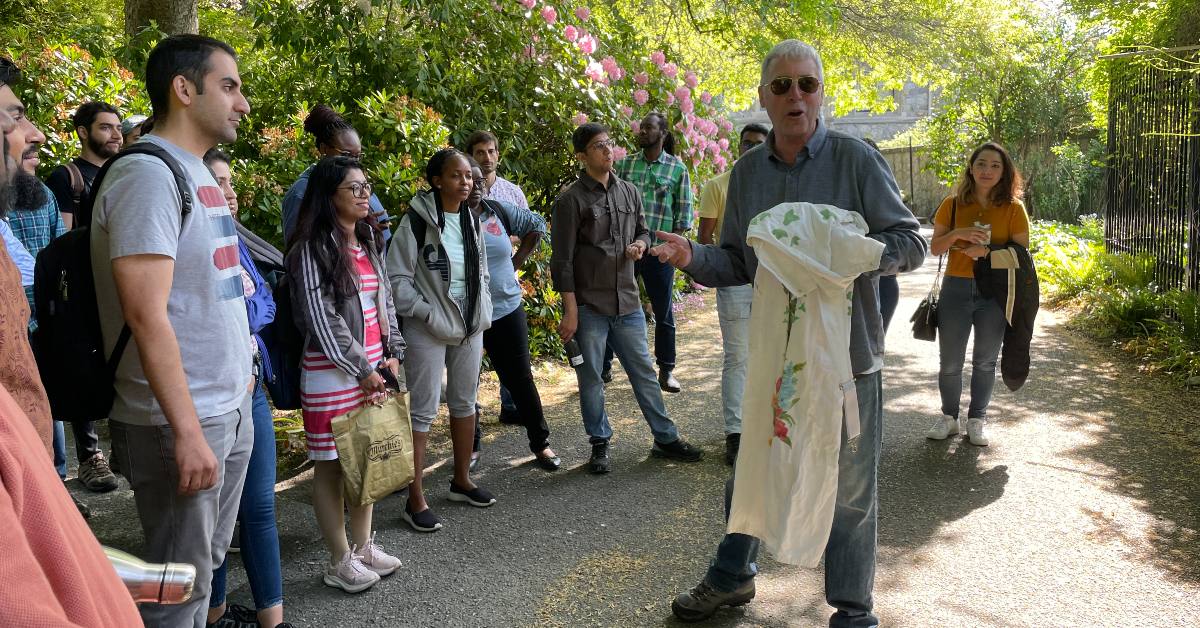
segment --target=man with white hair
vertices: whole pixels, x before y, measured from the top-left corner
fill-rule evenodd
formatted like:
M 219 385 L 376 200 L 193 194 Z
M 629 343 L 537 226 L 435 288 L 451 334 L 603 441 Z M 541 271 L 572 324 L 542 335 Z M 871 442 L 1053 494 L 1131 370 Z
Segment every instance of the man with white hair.
M 916 219 L 902 201 L 897 186 L 882 157 L 859 140 L 827 128 L 820 118 L 824 84 L 821 58 L 814 48 L 795 39 L 778 43 L 764 59 L 758 97 L 774 126 L 766 143 L 746 152 L 736 163 L 730 178 L 720 246 L 695 244 L 676 234 L 657 232 L 664 243 L 649 252 L 690 274 L 696 282 L 713 287 L 740 285 L 753 281 L 759 263 L 753 249 L 746 244 L 749 224 L 755 216 L 787 201 L 827 204 L 860 214 L 868 225 L 868 236 L 886 245 L 878 269 L 854 279 L 849 350 L 861 425 L 860 436 L 849 440 L 843 427 L 837 473 L 838 479 L 832 526 L 825 549 L 825 590 L 827 602 L 836 609 L 829 621 L 830 626 L 877 626 L 872 599 L 876 557 L 877 479 L 882 427 L 883 329 L 876 288 L 879 275 L 914 270 L 923 264 L 927 248 Z M 759 543 L 752 535 L 726 534 L 703 581 L 674 600 L 673 613 L 684 621 L 700 621 L 713 615 L 720 607 L 742 605 L 754 598 L 755 559 Z M 732 491 L 732 479 L 727 485 L 727 515 Z

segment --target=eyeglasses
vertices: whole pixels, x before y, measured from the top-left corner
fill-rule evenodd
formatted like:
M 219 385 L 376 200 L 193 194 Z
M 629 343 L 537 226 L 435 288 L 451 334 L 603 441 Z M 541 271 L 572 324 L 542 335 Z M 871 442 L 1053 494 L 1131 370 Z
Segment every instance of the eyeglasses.
M 366 198 L 370 196 L 372 189 L 372 184 L 355 182 L 347 186 L 340 186 L 336 189 L 346 189 L 350 191 L 353 197 L 358 198 Z
M 740 140 L 740 147 L 743 152 L 751 149 L 763 143 L 763 141 L 747 140 Z
M 588 147 L 589 150 L 594 149 L 598 149 L 605 150 L 603 149 L 611 150 L 617 145 L 616 141 L 612 139 L 591 143 Z
M 346 150 L 338 150 L 338 154 L 343 157 L 349 158 L 357 161 L 361 161 L 365 157 L 365 152 L 363 151 L 354 152 Z
M 815 76 L 806 75 L 797 77 L 782 76 L 776 77 L 767 84 L 759 87 L 768 87 L 773 94 L 778 95 L 783 95 L 789 93 L 794 81 L 802 92 L 809 94 L 814 94 L 821 88 L 821 81 Z

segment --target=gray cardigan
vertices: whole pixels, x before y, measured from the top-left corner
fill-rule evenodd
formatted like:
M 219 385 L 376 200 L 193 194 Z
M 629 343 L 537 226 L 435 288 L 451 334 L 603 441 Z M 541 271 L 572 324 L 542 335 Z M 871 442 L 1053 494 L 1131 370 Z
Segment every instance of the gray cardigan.
M 295 245 L 285 258 L 288 273 L 294 282 L 291 293 L 295 322 L 305 339 L 305 347 L 316 347 L 341 370 L 360 381 L 370 375 L 374 367 L 368 360 L 365 349 L 362 344 L 364 336 L 364 315 L 359 298 L 347 298 L 339 306 L 335 301 L 331 282 L 320 274 L 314 255 L 320 255 L 320 251 L 309 242 Z M 403 361 L 405 344 L 400 333 L 384 262 L 371 245 L 367 245 L 368 256 L 379 279 L 379 292 L 376 302 L 386 355 Z

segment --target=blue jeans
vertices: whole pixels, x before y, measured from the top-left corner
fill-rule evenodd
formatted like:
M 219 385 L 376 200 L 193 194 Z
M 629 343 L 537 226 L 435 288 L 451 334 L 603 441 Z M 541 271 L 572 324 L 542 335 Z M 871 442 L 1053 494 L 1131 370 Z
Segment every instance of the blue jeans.
M 740 434 L 742 430 L 742 401 L 746 378 L 749 347 L 749 322 L 753 297 L 753 284 L 717 288 L 716 299 L 724 355 L 722 368 L 721 395 L 725 430 L 726 434 Z
M 53 451 L 53 462 L 56 470 L 61 480 L 66 480 L 67 472 L 65 433 L 65 427 L 63 422 L 56 420 L 52 421 L 53 429 L 52 437 Z
M 673 298 L 675 271 L 673 266 L 660 262 L 654 256 L 646 255 L 635 263 L 636 272 L 641 278 L 647 296 L 650 300 L 655 319 L 655 345 L 654 352 L 657 364 L 663 370 L 672 371 L 676 365 L 676 329 L 673 308 Z M 604 363 L 606 369 L 610 369 L 613 356 L 613 347 L 605 348 Z
M 844 430 L 839 458 L 838 485 L 833 523 L 825 551 L 825 592 L 827 604 L 837 609 L 828 622 L 831 627 L 878 627 L 878 619 L 872 612 L 877 543 L 877 484 L 882 432 L 882 373 L 878 372 L 856 378 L 856 391 L 860 410 L 861 432 L 855 444 L 848 443 Z M 720 591 L 731 591 L 753 579 L 757 572 L 755 561 L 759 544 L 755 537 L 742 534 L 726 534 L 704 579 Z M 732 500 L 733 479 L 726 486 L 726 517 Z
M 279 540 L 275 515 L 276 444 L 274 436 L 273 418 L 262 383 L 256 382 L 251 408 L 255 437 L 239 505 L 240 537 L 241 555 L 257 611 L 281 605 L 283 598 Z M 209 607 L 216 607 L 226 601 L 227 554 L 226 559 L 213 573 Z
M 938 322 L 940 365 L 938 382 L 943 414 L 957 418 L 959 414 L 966 346 L 973 327 L 975 333 L 970 390 L 971 395 L 967 418 L 985 418 L 994 387 L 996 365 L 1007 324 L 1003 311 L 997 302 L 980 294 L 973 279 L 946 276 L 942 284 L 938 305 Z
M 641 310 L 622 316 L 605 316 L 597 313 L 588 305 L 578 305 L 578 326 L 575 337 L 585 361 L 576 370 L 579 383 L 581 412 L 590 443 L 594 444 L 606 442 L 611 438 L 612 432 L 605 409 L 604 383 L 601 379 L 601 360 L 607 345 L 612 347 L 632 385 L 636 399 L 656 441 L 664 444 L 674 442 L 679 438 L 675 424 L 667 417 L 661 390 L 649 356 L 645 318 Z

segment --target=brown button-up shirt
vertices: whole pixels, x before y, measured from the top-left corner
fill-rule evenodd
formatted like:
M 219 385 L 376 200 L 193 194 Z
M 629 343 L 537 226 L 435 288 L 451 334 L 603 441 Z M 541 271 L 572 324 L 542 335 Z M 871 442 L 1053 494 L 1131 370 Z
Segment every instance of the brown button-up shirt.
M 551 262 L 551 271 L 554 288 L 559 292 L 574 292 L 578 305 L 587 305 L 601 315 L 614 316 L 630 314 L 640 309 L 639 294 L 635 276 L 635 262 L 625 256 L 625 249 L 636 240 L 641 240 L 648 249 L 652 241 L 643 216 L 641 195 L 633 185 L 610 174 L 607 188 L 584 171 L 557 199 L 553 207 L 551 231 L 553 248 Z

